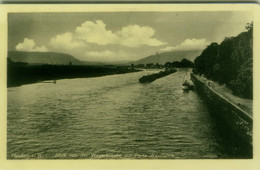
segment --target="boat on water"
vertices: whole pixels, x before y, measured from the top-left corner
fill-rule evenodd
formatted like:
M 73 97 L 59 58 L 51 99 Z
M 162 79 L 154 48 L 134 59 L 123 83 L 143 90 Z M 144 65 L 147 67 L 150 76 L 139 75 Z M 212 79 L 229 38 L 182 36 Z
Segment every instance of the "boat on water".
M 182 89 L 185 90 L 189 90 L 189 82 L 186 80 L 185 80 L 182 85 Z
M 191 80 L 190 77 L 189 79 L 187 74 L 188 73 L 186 73 L 183 79 L 182 88 L 184 90 L 193 90 L 194 88 L 194 84 Z
M 194 90 L 194 84 L 191 80 L 189 84 L 189 89 L 192 90 Z
M 158 73 L 156 73 L 149 75 L 144 76 L 139 79 L 139 81 L 141 84 L 145 84 L 150 83 L 154 81 L 155 81 L 155 80 L 160 78 L 171 74 L 176 72 L 177 70 L 175 69 L 170 70 L 161 71 Z

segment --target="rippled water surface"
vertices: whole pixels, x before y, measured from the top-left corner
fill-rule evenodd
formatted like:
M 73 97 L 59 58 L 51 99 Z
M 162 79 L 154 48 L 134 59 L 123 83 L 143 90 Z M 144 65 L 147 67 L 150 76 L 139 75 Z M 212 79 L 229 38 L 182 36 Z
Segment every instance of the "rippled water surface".
M 182 79 L 186 71 L 180 71 L 157 80 L 150 84 L 144 85 L 138 83 L 138 79 L 142 76 L 152 73 L 156 71 L 143 71 L 141 72 L 92 78 L 72 79 L 58 80 L 57 84 L 41 83 L 19 86 L 21 87 L 8 88 L 8 133 L 7 153 L 8 158 L 40 158 L 44 159 L 61 158 L 71 159 L 80 158 L 132 158 L 136 159 L 141 158 L 165 158 L 169 159 L 180 158 L 224 158 L 234 155 L 236 148 L 229 151 L 230 146 L 224 142 L 217 130 L 217 123 L 212 117 L 203 101 L 194 91 L 183 92 L 181 88 Z

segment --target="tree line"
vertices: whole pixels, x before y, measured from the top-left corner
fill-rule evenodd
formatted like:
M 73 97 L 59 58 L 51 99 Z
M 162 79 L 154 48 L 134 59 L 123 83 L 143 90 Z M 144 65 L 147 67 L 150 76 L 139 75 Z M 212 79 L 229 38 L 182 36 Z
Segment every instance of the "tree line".
M 200 56 L 195 59 L 194 64 L 193 72 L 196 74 L 203 75 L 207 78 L 220 83 L 220 84 L 224 84 L 232 90 L 234 94 L 244 98 L 248 98 L 252 99 L 253 95 L 253 33 L 253 23 L 249 23 L 245 26 L 246 30 L 235 37 L 227 37 L 219 44 L 215 42 L 211 43 L 206 49 L 204 49 Z
M 189 60 L 185 58 L 180 61 L 168 62 L 165 63 L 165 67 L 167 68 L 171 67 L 184 68 L 192 68 L 194 65 L 194 63 Z
M 47 64 L 33 65 L 23 62 L 14 62 L 9 58 L 7 58 L 7 87 L 21 86 L 20 85 L 33 83 L 46 80 L 50 80 L 74 78 L 78 78 L 97 77 L 107 75 L 120 74 L 139 71 L 140 70 L 131 69 L 127 66 L 101 66 L 73 65 L 69 63 L 68 65 L 53 65 Z

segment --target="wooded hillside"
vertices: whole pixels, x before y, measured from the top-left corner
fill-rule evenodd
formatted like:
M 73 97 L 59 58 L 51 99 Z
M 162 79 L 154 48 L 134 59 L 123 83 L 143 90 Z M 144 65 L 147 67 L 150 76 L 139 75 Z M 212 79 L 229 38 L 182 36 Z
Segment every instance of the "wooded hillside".
M 246 98 L 251 98 L 252 100 L 253 94 L 253 23 L 246 25 L 246 31 L 241 33 L 235 37 L 227 37 L 219 44 L 215 43 L 211 43 L 195 60 L 193 73 L 203 75 L 207 78 L 220 83 L 221 84 L 225 84 L 232 90 L 235 95 Z

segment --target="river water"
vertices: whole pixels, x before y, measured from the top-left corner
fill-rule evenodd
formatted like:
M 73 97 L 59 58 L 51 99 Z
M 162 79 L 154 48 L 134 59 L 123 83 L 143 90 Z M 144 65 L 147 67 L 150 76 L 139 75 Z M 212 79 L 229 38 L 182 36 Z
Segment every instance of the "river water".
M 194 91 L 185 92 L 180 88 L 186 70 L 182 70 L 146 85 L 139 84 L 138 79 L 144 75 L 150 74 L 157 71 L 146 71 L 92 78 L 68 79 L 58 80 L 57 84 L 45 83 L 38 83 L 16 87 L 8 88 L 7 143 L 7 158 L 12 159 L 76 159 L 80 158 L 93 159 L 107 158 L 118 159 L 171 159 L 228 158 L 245 157 L 244 152 L 229 140 L 229 135 L 222 135 L 218 122 L 212 115 L 203 101 Z

